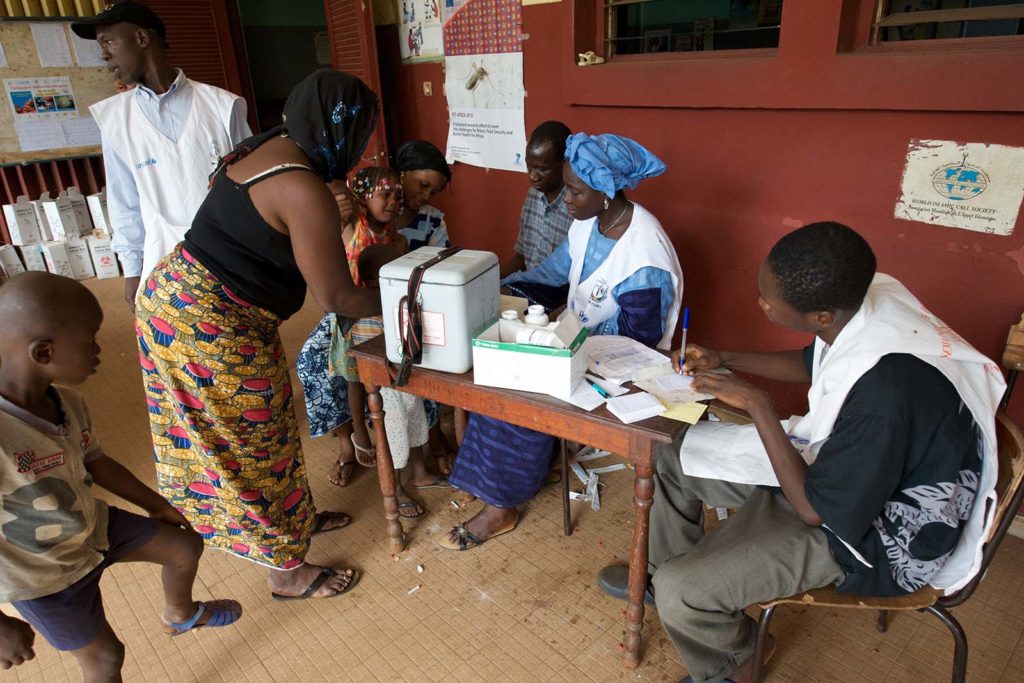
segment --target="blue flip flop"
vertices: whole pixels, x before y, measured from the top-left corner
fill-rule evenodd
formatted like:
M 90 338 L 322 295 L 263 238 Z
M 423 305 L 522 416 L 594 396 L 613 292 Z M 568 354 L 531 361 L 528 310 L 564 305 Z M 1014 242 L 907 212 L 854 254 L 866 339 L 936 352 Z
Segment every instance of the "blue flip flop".
M 196 613 L 189 620 L 180 623 L 164 622 L 164 632 L 173 637 L 204 627 L 221 627 L 231 625 L 239 619 L 242 613 L 242 607 L 236 600 L 224 600 L 199 602 Z M 208 610 L 210 614 L 209 619 L 203 623 L 197 623 Z

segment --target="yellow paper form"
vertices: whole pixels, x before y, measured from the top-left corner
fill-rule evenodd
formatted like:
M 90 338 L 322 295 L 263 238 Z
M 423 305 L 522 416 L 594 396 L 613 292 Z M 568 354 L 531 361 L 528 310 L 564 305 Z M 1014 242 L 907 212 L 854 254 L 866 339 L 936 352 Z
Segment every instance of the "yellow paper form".
M 667 418 L 682 421 L 692 425 L 696 424 L 707 408 L 706 404 L 698 402 L 690 402 L 676 405 L 665 404 L 667 410 L 659 416 Z

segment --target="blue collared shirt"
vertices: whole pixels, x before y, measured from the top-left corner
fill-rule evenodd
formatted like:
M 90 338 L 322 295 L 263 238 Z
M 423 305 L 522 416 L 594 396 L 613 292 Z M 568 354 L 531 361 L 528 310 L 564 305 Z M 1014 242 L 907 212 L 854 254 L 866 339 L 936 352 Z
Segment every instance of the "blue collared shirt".
M 131 169 L 112 147 L 103 141 L 103 155 L 106 177 L 108 211 L 113 231 L 112 248 L 120 260 L 126 277 L 137 277 L 141 274 L 145 233 L 141 212 L 139 192 Z M 191 111 L 193 89 L 182 71 L 178 68 L 176 77 L 168 91 L 160 95 L 139 83 L 132 93 L 143 114 L 167 138 L 176 143 L 185 127 Z M 246 104 L 244 99 L 238 97 L 231 112 L 229 133 L 233 147 L 251 135 L 246 119 Z
M 568 213 L 564 203 L 566 188 L 564 184 L 556 198 L 549 202 L 544 194 L 534 188 L 529 188 L 521 213 L 519 235 L 514 248 L 515 252 L 521 254 L 524 258 L 526 270 L 532 270 L 538 266 L 565 240 L 573 219 Z

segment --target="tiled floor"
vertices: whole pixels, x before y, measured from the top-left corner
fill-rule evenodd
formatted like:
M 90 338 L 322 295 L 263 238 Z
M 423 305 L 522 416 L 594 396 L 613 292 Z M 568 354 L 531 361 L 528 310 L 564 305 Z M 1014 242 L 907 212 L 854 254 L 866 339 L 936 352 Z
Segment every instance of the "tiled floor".
M 558 486 L 545 489 L 525 512 L 519 530 L 470 553 L 442 551 L 432 539 L 467 515 L 449 509 L 447 491 L 427 491 L 424 500 L 433 511 L 416 526 L 407 525 L 411 547 L 396 558 L 387 551 L 376 473 L 365 470 L 350 488 L 336 490 L 325 481 L 333 460 L 333 439 L 304 440 L 310 480 L 319 505 L 351 512 L 356 520 L 348 529 L 314 540 L 312 561 L 358 567 L 364 575 L 356 590 L 338 599 L 289 604 L 271 602 L 262 570 L 226 554 L 210 551 L 203 558 L 197 583 L 197 598 L 232 597 L 241 601 L 246 612 L 237 626 L 168 638 L 159 629 L 160 586 L 157 568 L 147 565 L 117 565 L 109 571 L 102 582 L 108 616 L 128 648 L 124 677 L 130 681 L 428 681 L 675 681 L 685 672 L 651 609 L 644 627 L 644 664 L 633 673 L 621 669 L 619 648 L 623 605 L 601 595 L 593 581 L 598 568 L 625 555 L 631 532 L 631 479 L 627 471 L 602 476 L 607 485 L 600 513 L 579 507 L 573 512 L 578 531 L 571 537 L 562 536 Z M 917 613 L 898 615 L 887 635 L 876 632 L 873 613 L 781 608 L 773 623 L 779 649 L 770 666 L 769 681 L 946 681 L 952 656 L 952 639 L 935 618 Z M 104 360 L 98 374 L 81 387 L 107 450 L 146 481 L 153 481 L 151 447 L 131 318 L 121 298 L 122 280 L 89 282 L 108 315 L 100 334 Z M 955 611 L 970 639 L 969 681 L 1024 681 L 1024 541 L 1009 537 L 975 598 Z M 37 640 L 38 659 L 2 676 L 8 680 L 55 682 L 80 679 L 75 662 Z M 290 359 L 319 316 L 315 305 L 309 305 L 282 328 Z

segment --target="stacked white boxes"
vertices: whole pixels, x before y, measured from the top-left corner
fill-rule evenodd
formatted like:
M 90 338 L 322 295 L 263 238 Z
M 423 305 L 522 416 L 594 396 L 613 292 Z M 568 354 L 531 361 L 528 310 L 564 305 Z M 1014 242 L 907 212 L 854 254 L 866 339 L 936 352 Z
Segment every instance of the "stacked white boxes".
M 80 280 L 98 276 L 102 278 L 118 277 L 119 273 L 116 259 L 110 247 L 110 225 L 106 210 L 105 191 L 85 198 L 77 187 L 71 187 L 54 198 L 46 191 L 36 200 L 30 201 L 24 196 L 18 197 L 15 203 L 2 206 L 13 246 L 5 257 L 7 266 L 4 271 L 15 270 L 15 259 L 22 270 L 45 270 Z

